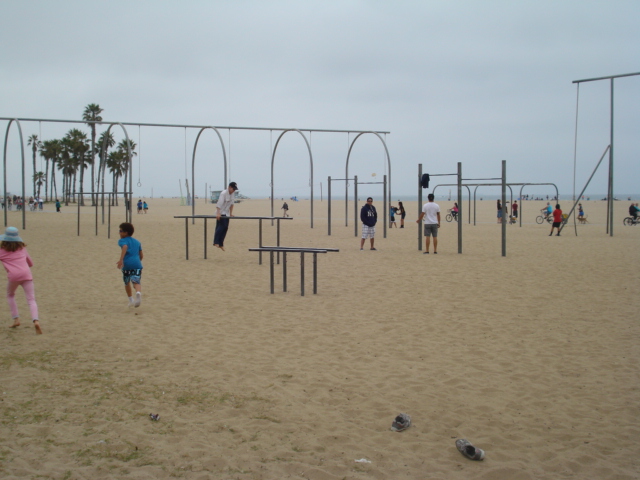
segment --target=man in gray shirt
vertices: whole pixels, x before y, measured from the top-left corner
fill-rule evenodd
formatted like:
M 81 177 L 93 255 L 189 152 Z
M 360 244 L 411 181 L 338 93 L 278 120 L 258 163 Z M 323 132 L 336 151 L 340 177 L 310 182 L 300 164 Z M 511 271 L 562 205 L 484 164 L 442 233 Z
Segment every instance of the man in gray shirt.
M 224 251 L 224 240 L 228 231 L 229 217 L 233 217 L 232 213 L 235 199 L 235 193 L 238 189 L 236 182 L 231 182 L 226 190 L 222 191 L 216 206 L 216 216 L 217 220 L 214 237 L 213 244 L 217 247 Z

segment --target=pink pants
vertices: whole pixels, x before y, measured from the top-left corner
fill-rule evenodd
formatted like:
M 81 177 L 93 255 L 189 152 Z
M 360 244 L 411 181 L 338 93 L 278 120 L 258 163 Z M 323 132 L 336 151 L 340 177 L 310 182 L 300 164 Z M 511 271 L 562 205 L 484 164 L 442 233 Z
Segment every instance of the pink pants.
M 30 310 L 32 320 L 38 320 L 38 309 L 35 297 L 35 292 L 34 285 L 32 280 L 24 280 L 26 281 L 15 282 L 9 281 L 7 288 L 7 299 L 11 312 L 12 318 L 17 318 L 19 315 L 17 305 L 15 299 L 15 293 L 19 285 L 23 287 Z

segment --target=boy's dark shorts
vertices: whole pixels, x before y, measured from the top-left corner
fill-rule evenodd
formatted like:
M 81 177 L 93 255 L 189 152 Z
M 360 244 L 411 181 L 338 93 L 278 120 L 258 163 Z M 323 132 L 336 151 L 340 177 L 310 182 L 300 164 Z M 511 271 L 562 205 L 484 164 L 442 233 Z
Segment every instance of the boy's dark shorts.
M 142 269 L 122 269 L 123 279 L 125 285 L 128 285 L 130 282 L 136 284 L 141 284 L 141 279 Z

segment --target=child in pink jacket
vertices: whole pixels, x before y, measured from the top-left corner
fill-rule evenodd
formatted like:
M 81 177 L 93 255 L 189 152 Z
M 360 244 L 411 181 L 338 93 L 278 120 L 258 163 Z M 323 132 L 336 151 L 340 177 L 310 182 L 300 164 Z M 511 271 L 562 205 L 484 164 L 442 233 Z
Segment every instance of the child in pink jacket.
M 7 299 L 11 312 L 14 323 L 10 328 L 15 328 L 20 325 L 18 309 L 15 299 L 15 293 L 19 285 L 22 286 L 25 293 L 30 310 L 34 326 L 37 334 L 43 334 L 38 319 L 38 308 L 35 298 L 35 294 L 32 276 L 30 268 L 33 263 L 26 249 L 26 245 L 22 240 L 16 227 L 8 227 L 5 231 L 5 235 L 0 235 L 0 259 L 7 273 L 8 280 L 7 293 Z

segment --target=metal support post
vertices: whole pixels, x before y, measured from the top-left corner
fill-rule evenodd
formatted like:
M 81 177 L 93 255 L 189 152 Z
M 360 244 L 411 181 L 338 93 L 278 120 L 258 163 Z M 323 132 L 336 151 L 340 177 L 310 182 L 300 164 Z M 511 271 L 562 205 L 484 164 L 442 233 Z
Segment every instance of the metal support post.
M 505 212 L 504 213 L 506 198 L 506 160 L 502 160 L 502 202 L 501 207 L 503 210 L 501 218 L 502 218 L 501 230 L 502 232 L 502 257 L 506 256 L 506 232 L 507 222 Z
M 422 171 L 422 164 L 418 164 L 418 168 L 418 219 L 422 212 L 423 204 L 423 197 L 422 192 L 421 179 L 423 174 Z M 418 224 L 418 250 L 422 252 L 422 225 Z
M 329 176 L 328 179 L 328 235 L 331 236 L 331 219 L 332 221 L 331 214 L 331 176 Z
M 301 274 L 301 296 L 304 296 L 304 252 L 300 252 L 300 256 Z
M 358 234 L 358 177 L 354 175 L 354 225 L 355 235 L 357 238 Z
M 458 184 L 457 188 L 458 206 L 458 253 L 462 255 L 462 213 L 463 209 L 462 198 L 462 171 L 461 162 L 457 162 L 457 170 Z
M 387 238 L 387 219 L 388 215 L 387 202 L 387 176 L 386 173 L 383 177 L 383 208 L 384 212 L 383 217 L 384 222 L 383 225 L 383 238 Z

